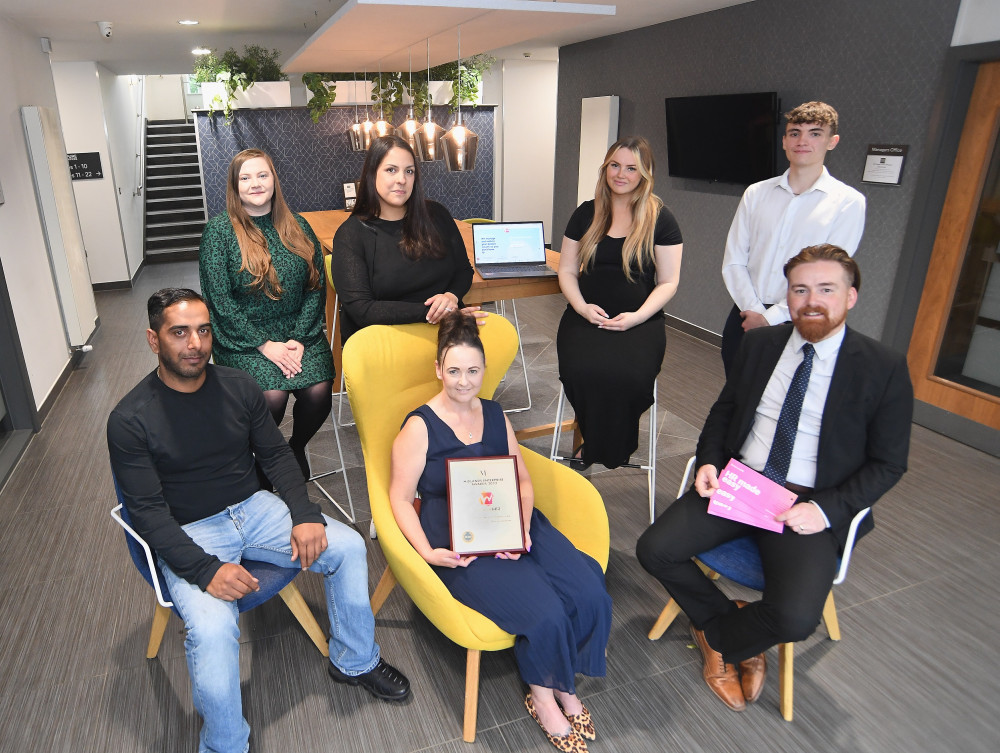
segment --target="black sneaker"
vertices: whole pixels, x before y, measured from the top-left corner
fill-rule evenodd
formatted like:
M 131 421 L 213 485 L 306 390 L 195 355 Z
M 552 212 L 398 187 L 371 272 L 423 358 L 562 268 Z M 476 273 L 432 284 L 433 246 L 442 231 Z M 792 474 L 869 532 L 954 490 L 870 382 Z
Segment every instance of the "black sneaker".
M 352 685 L 360 685 L 374 696 L 384 700 L 400 701 L 409 696 L 410 686 L 408 679 L 399 671 L 380 658 L 377 665 L 367 673 L 355 676 L 346 675 L 330 662 L 328 667 L 329 675 L 337 682 Z

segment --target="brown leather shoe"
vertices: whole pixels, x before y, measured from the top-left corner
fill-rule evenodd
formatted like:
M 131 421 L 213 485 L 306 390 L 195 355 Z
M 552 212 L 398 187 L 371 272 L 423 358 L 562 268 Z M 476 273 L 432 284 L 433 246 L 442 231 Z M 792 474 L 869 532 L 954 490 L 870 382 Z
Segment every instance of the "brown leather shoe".
M 731 709 L 735 711 L 743 711 L 746 705 L 736 666 L 732 664 L 725 663 L 721 654 L 710 647 L 704 636 L 704 632 L 691 624 L 690 628 L 693 639 L 700 649 L 703 656 L 703 676 L 710 689 Z
M 746 703 L 753 703 L 757 701 L 763 689 L 765 682 L 767 666 L 765 654 L 761 653 L 739 663 L 741 687 Z
M 762 653 L 739 663 L 742 692 L 747 703 L 753 703 L 758 700 L 764 686 L 767 668 L 766 656 Z M 745 607 L 748 602 L 741 600 L 735 600 L 735 604 L 740 608 Z

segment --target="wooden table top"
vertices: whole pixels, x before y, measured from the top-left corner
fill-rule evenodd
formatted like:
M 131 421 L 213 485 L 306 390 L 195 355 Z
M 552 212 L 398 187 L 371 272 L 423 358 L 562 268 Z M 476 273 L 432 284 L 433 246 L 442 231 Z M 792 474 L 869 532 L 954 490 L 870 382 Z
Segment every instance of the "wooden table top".
M 470 291 L 462 298 L 466 304 L 478 304 L 491 301 L 506 300 L 560 293 L 556 276 L 539 278 L 513 278 L 484 281 L 475 271 Z M 325 253 L 333 253 L 333 238 L 338 228 L 351 214 L 345 210 L 326 210 L 301 213 L 310 225 L 320 241 Z M 463 221 L 455 220 L 465 244 L 471 265 L 474 261 L 472 239 L 472 225 Z M 559 253 L 547 249 L 546 256 L 548 265 L 554 269 L 558 269 Z

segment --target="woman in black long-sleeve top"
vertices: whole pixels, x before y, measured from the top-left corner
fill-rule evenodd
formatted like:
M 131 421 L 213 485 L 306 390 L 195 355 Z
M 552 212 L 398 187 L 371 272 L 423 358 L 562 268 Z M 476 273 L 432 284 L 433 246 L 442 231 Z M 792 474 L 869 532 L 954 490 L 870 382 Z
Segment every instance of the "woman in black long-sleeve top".
M 436 202 L 425 200 L 414 155 L 408 143 L 394 135 L 374 140 L 364 163 L 357 202 L 351 216 L 336 232 L 333 247 L 332 276 L 342 306 L 341 337 L 344 342 L 360 328 L 374 324 L 395 324 L 425 321 L 436 324 L 445 313 L 463 307 L 462 298 L 470 289 L 473 275 L 463 240 L 448 210 Z

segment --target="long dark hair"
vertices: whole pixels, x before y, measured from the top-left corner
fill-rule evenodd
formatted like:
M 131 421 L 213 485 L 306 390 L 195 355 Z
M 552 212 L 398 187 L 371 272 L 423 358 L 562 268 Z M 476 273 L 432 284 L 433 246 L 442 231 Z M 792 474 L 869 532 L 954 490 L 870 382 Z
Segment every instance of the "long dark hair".
M 472 347 L 480 351 L 485 359 L 485 353 L 479 332 L 479 326 L 474 316 L 465 314 L 460 309 L 445 314 L 438 322 L 438 335 L 437 358 L 438 364 L 443 366 L 443 357 L 450 348 L 461 345 Z
M 417 160 L 409 144 L 397 136 L 385 136 L 373 140 L 362 169 L 359 193 L 352 215 L 362 220 L 369 220 L 380 216 L 381 206 L 376 184 L 376 173 L 391 149 L 400 148 L 410 154 L 414 161 L 414 177 L 412 191 L 405 207 L 401 246 L 404 256 L 413 260 L 424 258 L 442 259 L 446 253 L 443 242 L 430 217 L 423 192 Z

